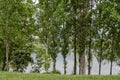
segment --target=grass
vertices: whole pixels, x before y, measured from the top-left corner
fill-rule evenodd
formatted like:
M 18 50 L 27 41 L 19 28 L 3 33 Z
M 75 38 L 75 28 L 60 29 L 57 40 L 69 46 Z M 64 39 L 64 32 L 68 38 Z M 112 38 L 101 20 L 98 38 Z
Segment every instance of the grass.
M 41 74 L 33 73 L 27 74 L 23 73 L 25 74 L 19 73 L 14 73 L 4 72 L 0 72 L 0 80 L 120 80 L 120 76 L 119 75 L 117 76 L 94 76 L 96 75 L 88 76 L 82 76 L 76 75 L 78 76 L 70 75 L 64 75 L 50 74 Z

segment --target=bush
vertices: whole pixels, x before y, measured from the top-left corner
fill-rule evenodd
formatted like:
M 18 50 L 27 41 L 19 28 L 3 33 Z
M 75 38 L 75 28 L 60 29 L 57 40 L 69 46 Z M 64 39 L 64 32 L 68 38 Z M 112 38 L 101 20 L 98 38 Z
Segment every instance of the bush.
M 57 70 L 54 70 L 54 71 L 42 73 L 45 74 L 61 74 L 61 72 Z
M 61 74 L 61 72 L 57 70 L 55 70 L 50 73 L 54 74 Z

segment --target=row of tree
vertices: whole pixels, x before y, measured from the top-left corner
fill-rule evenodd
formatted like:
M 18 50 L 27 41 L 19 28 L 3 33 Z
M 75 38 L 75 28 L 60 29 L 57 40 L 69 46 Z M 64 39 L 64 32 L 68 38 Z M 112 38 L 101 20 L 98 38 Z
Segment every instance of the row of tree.
M 27 66 L 29 62 L 33 62 L 31 58 L 30 57 L 30 53 L 36 52 L 35 53 L 37 54 L 39 63 L 37 64 L 41 65 L 37 68 L 39 71 L 39 68 L 44 67 L 44 68 L 47 73 L 50 66 L 51 60 L 53 63 L 53 71 L 56 71 L 56 58 L 58 53 L 61 53 L 63 57 L 64 67 L 64 74 L 66 74 L 66 68 L 67 63 L 66 58 L 67 54 L 71 52 L 74 53 L 74 69 L 73 74 L 75 75 L 76 74 L 77 60 L 79 64 L 79 74 L 84 76 L 85 72 L 85 65 L 87 65 L 86 61 L 85 56 L 87 56 L 88 66 L 88 72 L 89 76 L 91 74 L 92 60 L 93 55 L 96 56 L 96 57 L 99 62 L 99 76 L 101 73 L 101 64 L 103 60 L 107 60 L 110 61 L 111 65 L 110 70 L 110 74 L 112 74 L 112 65 L 114 61 L 119 63 L 120 57 L 120 37 L 119 39 L 120 33 L 120 11 L 119 13 L 120 7 L 120 1 L 118 0 L 63 0 L 40 0 L 33 2 L 35 1 L 29 0 L 0 0 L 0 56 L 0 63 L 2 64 L 1 69 L 4 71 L 8 71 L 11 66 L 15 71 L 19 71 L 23 72 L 24 70 Z

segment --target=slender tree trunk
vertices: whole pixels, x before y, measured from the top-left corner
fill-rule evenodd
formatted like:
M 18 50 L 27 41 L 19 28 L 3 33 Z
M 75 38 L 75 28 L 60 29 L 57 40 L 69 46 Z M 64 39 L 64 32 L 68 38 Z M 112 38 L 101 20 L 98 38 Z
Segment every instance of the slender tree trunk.
M 46 48 L 45 61 L 45 71 L 48 72 L 48 58 L 47 60 L 48 56 L 48 36 L 46 34 Z
M 81 61 L 80 57 L 80 53 L 79 56 L 79 75 L 81 74 L 80 70 L 81 72 L 80 66 L 81 68 L 80 59 Z
M 101 47 L 100 49 L 101 53 L 100 51 L 100 56 L 99 69 L 99 75 L 101 75 L 101 69 L 102 59 L 103 47 L 102 49 L 103 39 L 101 39 L 101 44 L 100 48 Z
M 112 51 L 110 59 L 110 75 L 112 75 L 112 71 L 113 63 L 114 56 L 113 51 L 114 53 L 113 48 L 114 44 L 113 40 L 114 42 L 113 37 L 115 36 L 112 36 Z
M 74 22 L 73 20 L 74 24 L 73 22 L 74 30 L 74 38 L 73 42 L 74 54 L 74 64 L 73 71 L 73 75 L 76 75 L 77 64 L 76 53 L 76 17 L 74 17 Z M 73 10 L 74 14 L 76 14 L 77 4 L 76 5 L 76 0 L 72 0 L 73 9 L 75 10 Z
M 64 73 L 66 76 L 66 72 L 67 64 L 66 57 L 63 57 L 64 69 Z
M 85 60 L 85 55 L 86 54 L 82 53 L 80 54 L 79 55 L 79 73 L 80 75 L 84 75 L 85 73 L 85 63 L 86 65 Z
M 54 59 L 53 62 L 53 71 L 56 71 L 56 59 Z
M 5 67 L 5 71 L 8 71 L 9 69 L 9 60 L 8 62 L 9 56 L 9 44 L 7 40 L 5 40 L 6 47 L 6 51 L 5 56 L 6 56 L 6 60 L 5 65 L 6 63 Z
M 89 47 L 88 60 L 88 75 L 92 74 L 91 73 L 91 61 L 92 57 L 91 50 L 91 34 L 90 37 L 89 43 Z
M 101 61 L 100 59 L 99 68 L 99 75 L 101 75 Z
M 88 75 L 92 74 L 91 73 L 91 66 L 92 68 L 91 63 L 92 59 L 91 48 L 92 38 L 91 40 L 92 37 L 91 32 L 92 24 L 92 20 L 91 18 L 90 24 L 90 28 L 89 26 L 90 30 L 89 28 L 90 32 L 89 37 L 90 35 L 89 40 L 89 47 L 88 60 Z M 90 9 L 92 12 L 92 0 L 90 0 L 89 5 L 90 5 Z M 92 15 L 90 16 L 92 17 Z
M 72 74 L 76 75 L 77 64 L 76 57 L 76 45 L 74 43 L 74 73 Z M 76 42 L 75 41 L 75 43 L 76 43 Z
M 9 70 L 9 59 L 8 61 L 9 57 L 9 51 L 10 47 L 8 33 L 7 32 L 8 24 L 6 19 L 5 23 L 5 27 L 2 27 L 3 31 L 4 39 L 5 51 L 5 56 L 4 60 L 5 58 L 4 70 L 7 71 Z
M 74 76 L 76 73 L 77 65 L 76 52 L 76 20 L 75 18 L 74 25 L 74 45 L 73 43 L 74 47 L 74 74 L 73 72 Z
M 90 28 L 90 32 L 89 41 L 89 46 L 88 59 L 88 75 L 92 74 L 91 73 L 91 63 L 92 59 L 91 48 L 91 41 L 92 43 L 91 34 L 91 30 Z
M 111 58 L 110 69 L 110 75 L 112 75 L 112 69 L 113 65 L 112 67 L 113 61 Z
M 102 48 L 103 41 L 103 33 L 101 34 L 100 35 L 101 40 L 100 38 L 101 42 L 100 40 L 100 47 L 99 60 L 99 75 L 101 75 L 101 69 L 102 59 L 103 47 Z M 102 16 L 101 14 L 101 10 L 99 10 L 98 18 L 99 16 L 100 20 Z M 101 23 L 98 24 L 101 26 Z M 101 1 L 100 2 L 101 4 Z M 102 37 L 101 37 L 101 36 L 102 36 Z

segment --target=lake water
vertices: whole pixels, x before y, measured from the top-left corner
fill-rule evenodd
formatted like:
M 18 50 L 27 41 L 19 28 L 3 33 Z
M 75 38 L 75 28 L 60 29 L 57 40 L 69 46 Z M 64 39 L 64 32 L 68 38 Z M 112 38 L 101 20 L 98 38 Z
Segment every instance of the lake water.
M 73 54 L 68 54 L 67 57 L 67 74 L 72 74 L 73 70 L 73 64 L 74 58 Z M 103 75 L 109 75 L 110 69 L 110 63 L 108 61 L 104 61 L 102 62 L 101 73 Z M 56 65 L 56 69 L 59 70 L 63 75 L 63 58 L 61 54 L 58 54 Z M 93 60 L 92 65 L 91 74 L 95 75 L 98 74 L 99 68 L 98 70 L 99 66 L 97 59 L 93 56 Z M 117 75 L 120 71 L 120 67 L 115 63 L 113 63 L 113 75 Z M 30 63 L 29 66 L 28 66 L 26 71 L 27 73 L 30 72 L 31 68 L 31 67 Z M 32 54 L 33 59 L 35 60 L 36 55 L 34 54 Z M 50 72 L 52 69 L 52 63 L 51 66 L 49 70 Z M 77 64 L 77 75 L 78 73 L 78 69 L 79 69 Z M 86 75 L 87 73 L 87 64 L 86 66 Z M 45 70 L 41 71 L 44 72 L 44 71 Z

